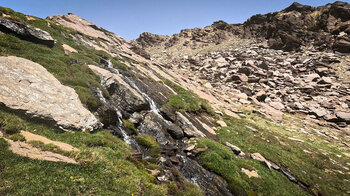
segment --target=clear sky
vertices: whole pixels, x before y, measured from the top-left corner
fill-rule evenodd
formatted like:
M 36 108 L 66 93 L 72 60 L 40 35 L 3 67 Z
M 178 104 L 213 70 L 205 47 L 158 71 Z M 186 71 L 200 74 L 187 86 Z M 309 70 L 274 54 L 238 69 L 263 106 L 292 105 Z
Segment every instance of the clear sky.
M 37 16 L 43 18 L 58 14 L 62 14 L 73 13 L 123 37 L 128 40 L 137 38 L 143 32 L 149 32 L 157 34 L 167 35 L 177 33 L 182 29 L 187 28 L 202 27 L 210 25 L 215 21 L 219 20 L 223 20 L 229 23 L 239 23 L 243 22 L 251 16 L 260 13 L 262 14 L 283 9 L 293 3 L 294 0 L 0 0 L 0 6 L 7 7 L 26 14 Z M 299 3 L 317 6 L 335 1 L 325 0 L 298 0 Z M 350 0 L 345 0 L 345 2 L 349 2 Z

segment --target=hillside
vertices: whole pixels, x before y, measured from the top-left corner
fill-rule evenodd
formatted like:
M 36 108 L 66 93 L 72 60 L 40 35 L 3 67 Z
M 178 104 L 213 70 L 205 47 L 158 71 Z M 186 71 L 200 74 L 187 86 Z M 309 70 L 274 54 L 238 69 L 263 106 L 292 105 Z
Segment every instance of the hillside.
M 255 15 L 242 24 L 229 24 L 221 20 L 204 28 L 186 29 L 177 34 L 166 36 L 143 32 L 137 40 L 129 41 L 80 17 L 73 14 L 51 16 L 44 19 L 16 12 L 0 6 L 0 195 L 234 195 L 350 195 L 350 66 L 350 3 L 336 2 L 325 6 L 315 7 L 294 3 L 286 9 L 264 15 Z

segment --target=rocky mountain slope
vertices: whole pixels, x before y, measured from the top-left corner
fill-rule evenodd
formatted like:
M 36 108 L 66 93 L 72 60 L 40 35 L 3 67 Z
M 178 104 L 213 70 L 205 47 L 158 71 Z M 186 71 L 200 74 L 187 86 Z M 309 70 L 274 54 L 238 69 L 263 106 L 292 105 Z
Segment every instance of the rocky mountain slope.
M 209 27 L 183 30 L 178 34 L 167 36 L 144 33 L 136 40 L 129 42 L 117 35 L 73 14 L 52 16 L 44 19 L 19 13 L 7 8 L 0 8 L 0 89 L 0 195 L 55 195 L 63 192 L 73 195 L 180 195 L 343 195 L 350 194 L 350 138 L 350 134 L 349 43 L 350 7 L 348 3 L 338 2 L 315 8 L 296 3 L 281 11 L 252 17 L 243 24 L 228 24 L 220 20 Z

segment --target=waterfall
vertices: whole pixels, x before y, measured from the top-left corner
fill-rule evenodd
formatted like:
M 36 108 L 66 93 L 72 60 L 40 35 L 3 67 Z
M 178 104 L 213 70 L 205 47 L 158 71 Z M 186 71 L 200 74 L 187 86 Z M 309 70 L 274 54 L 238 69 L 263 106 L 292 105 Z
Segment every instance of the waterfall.
M 113 107 L 114 111 L 116 111 L 118 120 L 118 122 L 116 125 L 116 126 L 121 133 L 123 137 L 123 140 L 128 144 L 133 147 L 138 151 L 140 151 L 140 148 L 135 140 L 127 134 L 124 128 L 122 118 L 123 120 L 122 115 L 118 108 L 114 106 Z M 107 100 L 104 97 L 102 92 L 98 87 L 96 91 L 97 93 L 97 95 L 100 101 L 105 104 L 108 104 Z
M 144 99 L 146 99 L 146 100 L 150 105 L 151 112 L 152 112 L 158 115 L 158 116 L 162 116 L 160 114 L 160 112 L 156 104 L 153 99 L 148 96 L 147 94 L 140 90 L 136 84 L 131 80 L 127 77 L 121 74 L 120 73 L 117 69 L 113 68 L 113 66 L 110 60 L 108 60 L 108 64 L 107 66 L 110 71 L 116 74 L 120 77 L 126 82 L 134 89 L 139 93 L 141 94 Z

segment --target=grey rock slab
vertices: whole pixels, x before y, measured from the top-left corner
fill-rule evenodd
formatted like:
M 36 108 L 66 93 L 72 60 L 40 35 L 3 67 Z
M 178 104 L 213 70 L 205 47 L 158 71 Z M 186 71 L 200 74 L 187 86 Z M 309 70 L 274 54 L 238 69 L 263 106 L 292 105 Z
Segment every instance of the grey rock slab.
M 83 130 L 92 130 L 101 127 L 101 123 L 96 119 L 94 115 L 85 108 L 83 106 L 76 92 L 71 88 L 63 85 L 50 73 L 42 66 L 26 59 L 12 56 L 7 57 L 0 57 L 0 102 L 10 109 L 21 111 L 30 116 L 53 121 L 59 126 L 63 128 L 73 128 Z
M 9 33 L 13 34 L 22 39 L 41 44 L 45 45 L 49 47 L 53 47 L 55 43 L 55 41 L 48 32 L 42 30 L 19 22 L 14 20 L 9 19 L 0 17 L 0 31 L 5 33 Z

